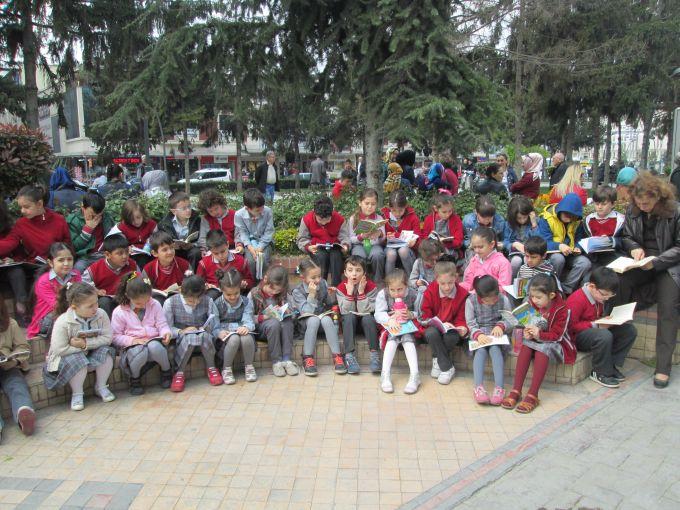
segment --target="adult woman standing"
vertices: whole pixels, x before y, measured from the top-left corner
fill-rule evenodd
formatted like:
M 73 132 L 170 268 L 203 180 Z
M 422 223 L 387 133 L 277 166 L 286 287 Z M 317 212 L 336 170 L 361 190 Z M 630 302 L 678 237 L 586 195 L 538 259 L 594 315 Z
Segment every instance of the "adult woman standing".
M 499 153 L 496 158 L 496 163 L 503 172 L 503 183 L 509 191 L 511 186 L 517 182 L 518 178 L 513 167 L 509 165 L 508 155 L 504 153 Z
M 502 183 L 504 174 L 505 172 L 496 164 L 491 164 L 485 168 L 485 179 L 475 184 L 475 191 L 480 194 L 485 194 L 492 193 L 504 196 L 508 194 L 506 187 Z
M 644 171 L 631 186 L 631 203 L 628 207 L 622 234 L 622 247 L 628 255 L 637 261 L 650 256 L 656 257 L 642 268 L 628 271 L 620 275 L 620 290 L 616 300 L 620 304 L 636 301 L 644 307 L 657 303 L 656 361 L 656 371 L 653 384 L 660 389 L 668 385 L 672 359 L 678 330 L 677 320 L 677 307 L 680 300 L 680 206 L 675 199 L 675 190 L 671 184 Z
M 574 193 L 579 196 L 583 205 L 586 205 L 588 196 L 586 191 L 582 186 L 583 171 L 580 164 L 572 164 L 567 170 L 563 177 L 552 189 L 549 198 L 549 203 L 558 203 L 569 193 Z
M 523 168 L 524 172 L 520 180 L 510 187 L 510 192 L 516 194 L 524 195 L 532 200 L 536 199 L 539 194 L 541 173 L 543 166 L 543 156 L 538 153 L 531 153 L 523 157 Z

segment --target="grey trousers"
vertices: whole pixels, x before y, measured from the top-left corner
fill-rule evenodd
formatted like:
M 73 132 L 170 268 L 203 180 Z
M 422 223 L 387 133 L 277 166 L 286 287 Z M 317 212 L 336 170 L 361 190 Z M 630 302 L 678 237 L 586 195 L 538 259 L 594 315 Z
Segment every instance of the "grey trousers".
M 26 381 L 20 369 L 16 367 L 8 370 L 4 370 L 0 369 L 0 387 L 7 396 L 12 408 L 13 421 L 18 422 L 18 412 L 21 407 L 29 407 L 33 410 L 33 404 Z M 4 423 L 0 415 L 0 429 L 3 429 Z
M 286 318 L 280 322 L 274 319 L 268 319 L 257 326 L 258 335 L 267 340 L 270 359 L 274 363 L 284 360 L 286 361 L 291 360 L 293 343 L 294 325 L 291 318 Z
M 359 257 L 367 259 L 371 266 L 372 279 L 377 282 L 379 282 L 383 279 L 385 267 L 385 255 L 383 247 L 378 245 L 373 245 L 367 257 L 366 251 L 363 245 L 353 245 L 351 252 L 351 255 L 359 256 Z
M 142 370 L 147 363 L 154 362 L 158 364 L 161 370 L 165 371 L 170 370 L 170 363 L 167 348 L 161 342 L 155 341 L 151 341 L 144 345 L 136 345 L 125 350 L 131 378 L 139 378 Z
M 330 316 L 324 316 L 323 318 L 313 317 L 304 318 L 299 321 L 301 329 L 304 331 L 303 355 L 308 356 L 313 355 L 315 351 L 315 347 L 318 336 L 319 327 L 323 328 L 325 336 L 333 354 L 339 354 L 340 352 L 338 333 L 338 329 Z
M 579 288 L 582 280 L 590 270 L 591 266 L 590 260 L 586 257 L 582 255 L 570 255 L 566 257 L 560 253 L 550 255 L 549 260 L 553 266 L 556 274 L 560 280 L 564 294 L 570 294 Z
M 635 341 L 638 332 L 632 323 L 627 323 L 619 326 L 613 326 L 608 329 L 593 328 L 585 330 L 576 335 L 576 346 L 579 351 L 592 352 L 593 356 L 593 369 L 596 373 L 608 376 L 614 376 L 614 366 L 623 366 L 626 357 Z
M 524 262 L 524 257 L 520 255 L 513 255 L 510 260 L 513 280 L 515 278 L 516 278 L 519 271 Z
M 397 259 L 401 260 L 402 266 L 407 275 L 410 275 L 416 259 L 416 255 L 411 247 L 405 246 L 397 249 L 393 248 L 385 248 L 385 274 L 389 274 L 396 267 Z
M 257 280 L 256 269 L 256 263 L 255 259 L 247 248 L 244 251 L 244 255 L 249 268 L 253 277 L 253 278 Z M 265 273 L 269 265 L 271 256 L 271 245 L 268 245 L 263 251 L 264 257 L 263 274 Z
M 360 324 L 368 342 L 370 350 L 379 350 L 377 329 L 377 325 L 373 315 L 358 316 L 351 313 L 342 316 L 343 340 L 345 353 L 350 353 L 354 352 L 356 347 L 355 336 L 357 330 Z
M 232 367 L 236 355 L 240 346 L 242 350 L 245 365 L 253 365 L 255 349 L 255 340 L 251 334 L 245 335 L 239 335 L 235 333 L 231 333 L 227 338 L 224 344 L 223 349 L 224 368 L 228 368 Z

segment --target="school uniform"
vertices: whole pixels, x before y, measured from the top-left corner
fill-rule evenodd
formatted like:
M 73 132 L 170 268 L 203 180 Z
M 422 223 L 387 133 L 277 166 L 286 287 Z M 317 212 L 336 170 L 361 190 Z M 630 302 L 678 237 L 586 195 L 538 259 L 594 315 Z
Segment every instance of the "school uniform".
M 138 271 L 138 267 L 135 261 L 128 257 L 127 264 L 119 268 L 113 268 L 105 257 L 95 262 L 88 267 L 82 277 L 82 281 L 91 285 L 100 290 L 104 290 L 107 295 L 98 297 L 99 308 L 104 310 L 110 318 L 113 312 L 117 304 L 114 297 L 123 278 L 130 273 Z
M 313 211 L 309 211 L 301 220 L 298 231 L 297 244 L 300 250 L 311 255 L 310 256 L 321 269 L 321 276 L 325 279 L 331 272 L 331 284 L 336 287 L 342 280 L 343 264 L 343 251 L 335 245 L 328 248 L 320 248 L 313 255 L 308 248 L 313 245 L 338 243 L 342 245 L 350 246 L 350 234 L 347 222 L 337 211 L 333 211 L 329 223 L 322 225 L 317 222 Z
M 394 307 L 395 299 L 390 296 L 387 287 L 379 292 L 376 297 L 374 318 L 377 323 L 383 326 L 389 322 L 390 317 L 389 312 L 394 311 Z M 415 343 L 417 334 L 410 333 L 398 336 L 394 336 L 385 330 L 381 337 L 381 348 L 384 348 L 387 341 L 395 341 L 398 343 Z M 417 292 L 413 289 L 407 287 L 407 293 L 402 299 L 408 310 L 415 313 L 415 303 L 417 296 Z M 414 319 L 414 323 L 418 327 L 417 321 Z
M 374 214 L 370 217 L 359 214 L 350 217 L 348 221 L 348 228 L 350 233 L 351 249 L 351 254 L 366 259 L 369 263 L 371 278 L 380 282 L 383 278 L 385 267 L 385 254 L 383 244 L 385 241 L 385 226 L 381 227 L 379 237 L 375 239 L 365 240 L 362 234 L 355 234 L 355 228 L 361 220 L 371 220 L 375 221 L 384 219 L 380 215 Z M 368 247 L 364 244 L 367 240 Z
M 214 302 L 217 310 L 219 323 L 215 331 L 215 344 L 218 352 L 222 358 L 224 368 L 232 367 L 239 348 L 243 351 L 244 365 L 252 365 L 256 348 L 256 343 L 254 338 L 255 326 L 252 301 L 247 296 L 239 296 L 239 300 L 235 305 L 231 305 L 222 295 Z M 245 335 L 240 335 L 235 331 L 240 327 L 246 327 L 250 331 Z M 224 331 L 228 335 L 223 339 L 219 338 Z
M 225 235 L 227 239 L 229 247 L 233 249 L 237 245 L 241 245 L 241 243 L 235 242 L 235 225 L 234 221 L 235 213 L 234 209 L 229 209 L 220 217 L 214 217 L 207 214 L 201 217 L 199 231 L 198 245 L 202 250 L 207 250 L 206 237 L 210 230 L 221 230 Z
M 253 303 L 253 312 L 255 319 L 257 337 L 266 340 L 268 344 L 268 349 L 272 363 L 291 360 L 293 343 L 294 325 L 292 317 L 288 315 L 281 321 L 271 318 L 266 318 L 260 313 L 270 305 L 280 306 L 288 302 L 287 296 L 271 296 L 262 291 L 261 284 L 252 289 L 248 297 Z
M 217 270 L 221 270 L 225 273 L 231 268 L 235 269 L 242 275 L 242 281 L 246 282 L 247 286 L 244 290 L 252 288 L 254 284 L 254 280 L 247 263 L 244 257 L 240 254 L 236 254 L 229 252 L 226 264 L 222 265 L 210 254 L 202 258 L 198 265 L 196 272 L 197 275 L 203 277 L 208 285 L 212 285 L 218 288 L 213 289 L 209 289 L 208 293 L 211 298 L 215 300 L 222 294 L 219 288 L 219 282 L 216 274 Z
M 182 282 L 186 275 L 187 271 L 191 271 L 189 263 L 184 259 L 176 256 L 168 267 L 163 267 L 157 258 L 148 263 L 143 270 L 144 275 L 150 280 L 153 289 L 164 290 L 175 284 L 182 286 Z
M 376 284 L 372 280 L 367 280 L 363 292 L 359 293 L 358 285 L 355 285 L 353 292 L 349 294 L 346 279 L 336 288 L 336 297 L 342 320 L 343 340 L 345 353 L 351 353 L 355 351 L 355 334 L 360 326 L 368 342 L 369 349 L 375 351 L 379 350 L 377 329 L 377 325 L 374 317 L 376 300 L 378 292 Z
M 244 254 L 251 273 L 257 280 L 256 261 L 248 249 L 249 246 L 262 250 L 264 261 L 262 272 L 263 276 L 270 262 L 272 247 L 273 237 L 275 230 L 273 220 L 273 212 L 268 206 L 264 206 L 261 214 L 258 218 L 253 219 L 247 209 L 244 207 L 238 210 L 234 215 L 235 235 L 235 241 L 242 244 L 245 247 Z
M 326 280 L 320 280 L 317 291 L 313 298 L 309 293 L 309 286 L 303 281 L 292 290 L 290 300 L 293 309 L 298 315 L 297 322 L 304 337 L 303 350 L 303 356 L 313 356 L 319 329 L 323 328 L 326 339 L 333 354 L 340 354 L 338 331 L 338 327 L 331 316 L 320 318 L 314 316 L 304 317 L 299 316 L 307 313 L 317 315 L 328 311 L 335 300 L 328 292 L 328 286 Z
M 33 338 L 39 334 L 48 339 L 54 322 L 52 313 L 55 307 L 59 291 L 69 282 L 78 282 L 83 279 L 79 271 L 73 269 L 63 278 L 59 277 L 51 268 L 48 272 L 42 274 L 35 283 L 34 292 L 36 301 L 33 310 L 33 316 L 26 333 L 28 338 Z

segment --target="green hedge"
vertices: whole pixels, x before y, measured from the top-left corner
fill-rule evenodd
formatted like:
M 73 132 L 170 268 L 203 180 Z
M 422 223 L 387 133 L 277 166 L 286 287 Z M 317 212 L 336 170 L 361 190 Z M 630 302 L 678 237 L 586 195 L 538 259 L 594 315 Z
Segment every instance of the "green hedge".
M 236 182 L 222 181 L 216 182 L 203 182 L 191 183 L 190 188 L 192 194 L 196 193 L 197 194 L 206 189 L 217 189 L 220 191 L 225 193 L 236 192 Z M 279 184 L 280 190 L 295 190 L 295 179 L 291 178 L 284 178 L 279 180 Z M 172 191 L 184 191 L 185 187 L 184 184 L 172 183 L 169 186 Z M 300 189 L 309 189 L 309 180 L 300 179 Z M 255 187 L 254 182 L 243 182 L 244 189 Z

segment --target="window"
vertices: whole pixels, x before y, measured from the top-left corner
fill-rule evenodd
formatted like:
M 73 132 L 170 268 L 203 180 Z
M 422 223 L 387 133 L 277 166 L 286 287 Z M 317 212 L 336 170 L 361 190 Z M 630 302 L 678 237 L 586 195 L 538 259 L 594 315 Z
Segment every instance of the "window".
M 66 133 L 66 138 L 67 140 L 81 137 L 80 136 L 80 131 L 78 110 L 77 101 L 77 88 L 73 86 L 67 88 L 64 98 L 64 114 L 67 122 Z

